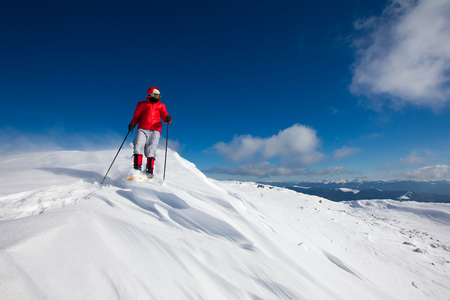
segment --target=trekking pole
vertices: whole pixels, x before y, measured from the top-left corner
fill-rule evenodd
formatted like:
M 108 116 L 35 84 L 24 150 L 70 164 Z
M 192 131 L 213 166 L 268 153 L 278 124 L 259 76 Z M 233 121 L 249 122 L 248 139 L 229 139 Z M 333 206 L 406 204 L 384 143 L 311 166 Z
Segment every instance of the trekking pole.
M 129 129 L 129 130 L 122 143 L 118 151 L 111 164 L 102 181 L 101 183 L 102 185 L 107 176 L 118 155 L 121 149 L 129 134 L 132 130 L 133 129 Z
M 166 142 L 165 154 L 164 169 L 163 180 L 165 180 L 166 167 L 167 155 L 168 141 L 169 127 L 169 123 L 167 123 L 167 127 Z

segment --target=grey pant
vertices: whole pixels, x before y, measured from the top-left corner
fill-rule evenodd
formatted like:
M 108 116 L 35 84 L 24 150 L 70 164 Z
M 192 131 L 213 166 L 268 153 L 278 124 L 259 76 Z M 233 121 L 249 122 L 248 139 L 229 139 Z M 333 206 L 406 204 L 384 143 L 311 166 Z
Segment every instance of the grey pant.
M 158 145 L 160 137 L 160 132 L 158 131 L 152 130 L 138 129 L 135 136 L 133 143 L 134 147 L 134 154 L 139 154 L 144 155 L 144 153 L 146 157 L 156 157 L 156 152 Z

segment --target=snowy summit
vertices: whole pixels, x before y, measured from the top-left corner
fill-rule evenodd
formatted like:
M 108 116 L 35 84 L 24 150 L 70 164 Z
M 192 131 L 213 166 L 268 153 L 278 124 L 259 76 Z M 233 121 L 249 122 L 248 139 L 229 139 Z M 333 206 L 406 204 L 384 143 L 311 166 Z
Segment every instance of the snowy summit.
M 3 157 L 0 166 L 0 299 L 243 299 L 450 299 L 450 204 L 403 202 L 389 200 L 363 200 L 337 203 L 285 189 L 245 182 L 223 182 L 207 178 L 191 163 L 169 149 L 166 180 L 161 180 L 165 153 L 158 148 L 154 179 L 147 182 L 126 182 L 126 177 L 131 168 L 131 149 L 123 149 L 103 185 L 99 184 L 116 151 L 76 152 L 43 152 Z

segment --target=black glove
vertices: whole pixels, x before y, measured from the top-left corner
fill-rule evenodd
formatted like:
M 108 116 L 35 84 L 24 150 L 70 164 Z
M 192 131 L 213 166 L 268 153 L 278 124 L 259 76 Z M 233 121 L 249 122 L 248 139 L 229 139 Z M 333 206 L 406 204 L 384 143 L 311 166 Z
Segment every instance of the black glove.
M 135 125 L 136 124 L 130 123 L 128 126 L 128 130 L 130 131 L 134 129 Z
M 169 123 L 172 121 L 172 116 L 170 115 L 169 114 L 166 118 L 166 122 Z

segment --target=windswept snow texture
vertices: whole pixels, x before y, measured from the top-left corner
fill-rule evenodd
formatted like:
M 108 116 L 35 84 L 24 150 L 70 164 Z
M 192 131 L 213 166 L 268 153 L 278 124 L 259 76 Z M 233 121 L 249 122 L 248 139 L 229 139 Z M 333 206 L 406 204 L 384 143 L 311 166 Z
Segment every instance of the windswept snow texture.
M 195 166 L 170 150 L 168 154 L 166 181 L 161 180 L 165 153 L 159 149 L 155 178 L 147 182 L 129 182 L 125 180 L 131 167 L 131 149 L 122 149 L 104 185 L 99 185 L 116 151 L 86 152 L 50 152 L 2 157 L 0 164 L 0 299 L 251 299 L 446 299 L 450 296 L 450 204 L 400 202 L 389 200 L 364 200 L 338 203 L 280 188 L 242 182 L 222 182 L 205 177 Z

